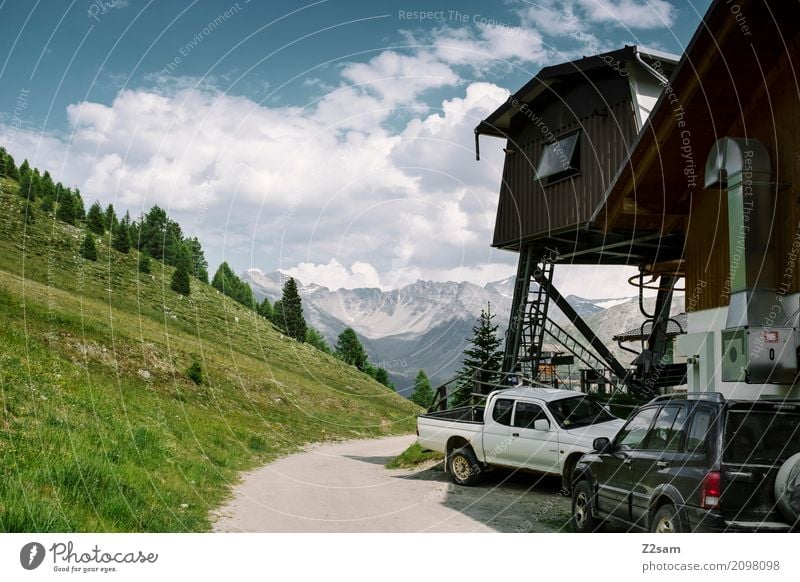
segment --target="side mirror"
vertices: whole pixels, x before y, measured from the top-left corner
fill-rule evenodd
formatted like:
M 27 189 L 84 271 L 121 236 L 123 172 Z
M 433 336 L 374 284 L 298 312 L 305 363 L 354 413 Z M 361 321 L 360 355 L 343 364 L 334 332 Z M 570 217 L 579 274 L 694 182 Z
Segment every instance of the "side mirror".
M 534 421 L 534 427 L 533 425 L 534 430 L 543 431 L 550 431 L 550 423 L 548 419 L 538 419 Z
M 593 444 L 593 449 L 595 452 L 602 453 L 606 452 L 610 445 L 610 440 L 606 437 L 599 437 L 594 439 Z

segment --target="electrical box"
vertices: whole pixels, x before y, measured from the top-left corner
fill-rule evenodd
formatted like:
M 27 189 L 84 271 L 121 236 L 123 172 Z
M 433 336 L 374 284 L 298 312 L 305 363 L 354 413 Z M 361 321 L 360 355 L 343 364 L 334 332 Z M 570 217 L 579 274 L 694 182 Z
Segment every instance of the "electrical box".
M 722 344 L 722 381 L 735 382 L 781 384 L 792 384 L 798 373 L 797 336 L 795 328 L 778 328 L 748 327 L 722 330 L 721 334 Z

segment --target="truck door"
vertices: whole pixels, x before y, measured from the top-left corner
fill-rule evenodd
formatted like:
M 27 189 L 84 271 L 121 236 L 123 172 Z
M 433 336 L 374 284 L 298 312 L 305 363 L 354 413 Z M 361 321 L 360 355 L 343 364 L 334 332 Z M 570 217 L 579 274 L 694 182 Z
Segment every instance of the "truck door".
M 601 462 L 593 466 L 593 471 L 598 484 L 598 507 L 602 513 L 618 517 L 627 521 L 631 521 L 631 489 L 633 485 L 633 471 L 635 459 L 639 456 L 642 443 L 650 428 L 659 408 L 655 407 L 642 409 L 629 419 L 612 443 L 609 452 L 601 455 Z
M 511 444 L 510 448 L 511 460 L 515 466 L 555 473 L 559 473 L 558 452 L 558 436 L 557 427 L 540 404 L 519 400 L 516 404 L 511 431 Z M 546 430 L 533 428 L 537 420 L 546 420 L 548 426 Z
M 514 399 L 497 398 L 491 409 L 491 414 L 484 419 L 483 436 L 484 462 L 498 465 L 513 466 L 509 460 L 510 428 L 514 403 Z

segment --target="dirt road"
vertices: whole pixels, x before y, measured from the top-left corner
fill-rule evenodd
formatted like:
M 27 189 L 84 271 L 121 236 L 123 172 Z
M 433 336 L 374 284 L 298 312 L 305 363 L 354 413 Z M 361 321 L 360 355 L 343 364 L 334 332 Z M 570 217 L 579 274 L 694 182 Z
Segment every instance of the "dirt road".
M 451 485 L 440 464 L 412 470 L 386 470 L 385 464 L 415 441 L 413 435 L 372 440 L 353 441 L 315 446 L 305 452 L 293 455 L 245 475 L 231 502 L 213 514 L 214 531 L 227 532 L 486 532 L 490 531 L 517 532 L 566 530 L 565 523 L 569 515 L 569 500 L 559 494 L 560 480 L 527 475 L 491 474 L 480 486 L 467 488 Z

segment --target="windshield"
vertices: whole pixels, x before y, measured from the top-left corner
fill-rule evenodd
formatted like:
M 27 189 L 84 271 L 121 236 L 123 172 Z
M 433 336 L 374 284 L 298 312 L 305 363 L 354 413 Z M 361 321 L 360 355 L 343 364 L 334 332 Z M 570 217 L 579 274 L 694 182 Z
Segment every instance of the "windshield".
M 583 396 L 576 396 L 555 401 L 548 404 L 548 408 L 562 428 L 574 428 L 580 426 L 585 426 L 609 421 L 616 419 L 608 411 L 599 404 Z
M 800 414 L 792 411 L 730 410 L 727 417 L 726 435 L 723 461 L 735 463 L 766 463 L 771 464 L 777 461 L 782 461 L 800 451 Z

